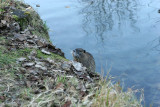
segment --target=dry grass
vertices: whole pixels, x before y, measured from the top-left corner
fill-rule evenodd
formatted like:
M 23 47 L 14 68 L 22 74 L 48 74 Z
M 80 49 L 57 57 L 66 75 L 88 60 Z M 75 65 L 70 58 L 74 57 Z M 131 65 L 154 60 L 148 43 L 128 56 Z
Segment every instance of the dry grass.
M 129 87 L 127 92 L 125 92 L 123 91 L 119 83 L 115 84 L 112 84 L 111 80 L 103 79 L 99 81 L 99 83 L 101 86 L 101 88 L 100 89 L 96 91 L 96 93 L 95 98 L 91 101 L 93 102 L 92 107 L 143 107 L 142 103 L 144 100 L 144 98 L 143 89 L 139 90 L 133 90 L 130 88 Z M 138 101 L 138 99 L 137 99 L 135 95 L 137 93 L 141 93 L 141 95 Z

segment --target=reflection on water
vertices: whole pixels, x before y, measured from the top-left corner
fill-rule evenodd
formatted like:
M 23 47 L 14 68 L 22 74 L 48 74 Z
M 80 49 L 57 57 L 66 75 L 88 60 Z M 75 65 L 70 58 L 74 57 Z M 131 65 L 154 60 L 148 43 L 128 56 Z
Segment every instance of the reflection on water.
M 92 35 L 99 36 L 102 42 L 104 40 L 104 36 L 105 38 L 107 32 L 112 31 L 113 27 L 115 29 L 117 29 L 117 31 L 121 31 L 121 27 L 122 28 L 127 24 L 129 23 L 132 29 L 137 32 L 138 31 L 139 31 L 138 27 L 136 26 L 135 25 L 137 18 L 136 14 L 137 8 L 137 2 L 134 0 L 119 0 L 115 2 L 114 0 L 96 0 L 92 1 L 88 0 L 89 1 L 83 0 L 82 1 L 78 1 L 83 5 L 85 5 L 80 14 L 83 14 L 83 29 L 86 33 L 86 35 Z
M 160 34 L 159 30 L 160 26 L 160 14 L 157 12 L 160 7 L 159 0 L 94 0 L 45 0 L 47 1 L 41 0 L 24 0 L 27 1 L 32 5 L 36 4 L 40 4 L 41 6 L 38 10 L 42 18 L 47 21 L 48 25 L 54 32 L 50 32 L 50 37 L 54 45 L 60 48 L 65 52 L 65 56 L 69 59 L 73 59 L 69 51 L 79 47 L 83 48 L 92 53 L 96 61 L 96 67 L 97 73 L 103 67 L 105 71 L 109 68 L 112 67 L 110 74 L 114 76 L 123 83 L 124 81 L 124 88 L 131 87 L 134 89 L 140 88 L 144 88 L 145 102 L 147 107 L 153 103 L 153 107 L 160 106 L 160 78 L 159 80 L 160 72 Z M 66 6 L 71 8 L 65 8 Z
M 160 51 L 160 35 L 159 37 L 155 39 L 148 43 L 148 45 L 152 47 L 151 49 L 154 51 Z

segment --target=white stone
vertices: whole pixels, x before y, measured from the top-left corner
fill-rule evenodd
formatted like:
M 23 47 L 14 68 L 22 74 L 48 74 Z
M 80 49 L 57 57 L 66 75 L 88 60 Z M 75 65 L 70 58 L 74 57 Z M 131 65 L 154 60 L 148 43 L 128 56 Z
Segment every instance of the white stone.
M 50 55 L 52 54 L 44 49 L 42 49 L 41 52 L 48 55 Z
M 22 62 L 26 60 L 26 58 L 22 57 L 20 58 L 18 58 L 17 61 Z
M 47 68 L 42 66 L 38 64 L 36 64 L 35 67 L 45 71 L 47 70 Z
M 72 64 L 77 71 L 85 71 L 86 69 L 86 67 L 83 67 L 81 63 L 74 61 L 72 61 Z
M 28 63 L 24 63 L 23 66 L 25 67 L 29 67 L 34 65 L 36 63 L 30 62 L 26 62 Z

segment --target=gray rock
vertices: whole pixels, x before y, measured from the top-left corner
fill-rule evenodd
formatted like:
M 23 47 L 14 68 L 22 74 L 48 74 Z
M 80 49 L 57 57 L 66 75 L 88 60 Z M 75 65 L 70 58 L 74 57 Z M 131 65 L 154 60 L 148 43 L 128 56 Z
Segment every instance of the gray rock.
M 30 67 L 35 65 L 35 63 L 33 62 L 27 62 L 23 64 L 23 67 Z
M 30 35 L 26 34 L 27 39 L 33 40 L 34 36 L 35 35 Z
M 32 69 L 27 71 L 30 72 L 28 73 L 35 75 L 37 75 L 37 71 Z
M 23 73 L 26 73 L 26 69 L 21 67 L 21 68 L 18 69 Z
M 51 53 L 50 52 L 45 50 L 46 49 L 42 49 L 41 52 L 47 55 L 51 55 Z
M 28 29 L 29 28 L 25 29 L 26 30 L 19 32 L 22 34 L 30 35 L 30 33 Z
M 1 22 L 4 26 L 5 25 L 7 24 L 6 20 L 1 20 Z
M 36 56 L 37 55 L 37 51 L 36 50 L 32 50 L 34 51 L 31 51 L 30 55 L 32 56 Z
M 31 60 L 35 60 L 36 58 L 37 57 L 31 55 L 27 57 Z
M 47 71 L 47 68 L 42 66 L 38 64 L 36 64 L 35 67 L 45 71 Z
M 63 65 L 61 66 L 63 70 L 69 71 L 71 67 L 71 65 L 69 63 L 65 62 L 61 64 Z
M 37 40 L 36 42 L 39 47 L 42 47 L 46 45 L 41 41 L 41 40 Z
M 30 44 L 34 44 L 36 43 L 32 40 L 28 40 L 26 41 Z
M 16 32 L 20 31 L 20 27 L 18 23 L 16 22 L 12 24 L 11 25 L 10 27 L 12 31 L 16 31 Z
M 27 59 L 23 57 L 19 58 L 18 57 L 17 61 L 22 62 L 23 62 Z
M 52 69 L 53 72 L 65 73 L 67 71 L 58 70 Z
M 36 40 L 38 37 L 37 35 L 33 35 L 33 36 Z
M 47 58 L 47 60 L 45 60 L 51 64 L 55 64 L 55 61 L 50 58 Z
M 42 62 L 36 61 L 36 64 L 43 66 L 45 66 L 45 62 Z
M 86 71 L 87 68 L 82 66 L 82 64 L 78 62 L 74 61 L 72 61 L 72 64 L 77 71 Z
M 27 39 L 26 38 L 25 35 L 16 33 L 15 35 L 14 33 L 14 38 L 19 41 L 23 41 Z

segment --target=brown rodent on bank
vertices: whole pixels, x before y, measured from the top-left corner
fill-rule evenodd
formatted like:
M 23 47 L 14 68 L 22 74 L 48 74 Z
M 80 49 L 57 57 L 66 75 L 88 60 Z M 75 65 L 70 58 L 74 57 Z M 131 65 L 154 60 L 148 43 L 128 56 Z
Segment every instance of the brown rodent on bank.
M 75 62 L 76 61 L 82 63 L 82 65 L 86 67 L 88 70 L 88 71 L 95 72 L 95 62 L 93 57 L 90 53 L 85 51 L 85 50 L 81 48 L 78 48 L 72 51 L 74 52 L 72 54 Z

